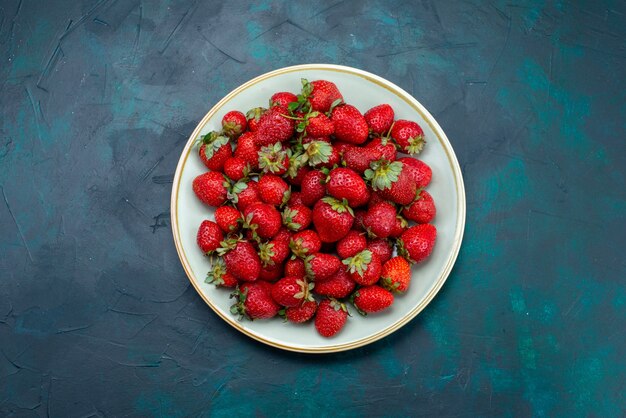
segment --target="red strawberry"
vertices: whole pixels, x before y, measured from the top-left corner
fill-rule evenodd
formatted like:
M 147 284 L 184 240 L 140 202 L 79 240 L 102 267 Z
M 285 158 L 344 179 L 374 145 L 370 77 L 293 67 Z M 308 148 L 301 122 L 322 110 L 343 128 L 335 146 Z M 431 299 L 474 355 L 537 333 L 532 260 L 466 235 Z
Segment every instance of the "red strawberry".
M 237 209 L 243 211 L 250 205 L 254 203 L 261 202 L 258 190 L 258 183 L 253 180 L 244 181 L 242 180 L 234 184 L 231 191 L 228 196 L 230 201 L 236 204 Z
M 392 292 L 403 293 L 407 291 L 411 280 L 411 267 L 404 257 L 400 256 L 395 256 L 383 264 L 381 276 L 381 285 Z
M 314 290 L 315 294 L 336 298 L 344 298 L 351 294 L 357 284 L 353 281 L 345 268 L 339 268 L 335 274 L 330 279 L 316 283 Z
M 308 98 L 313 111 L 328 112 L 333 104 L 338 101 L 342 101 L 343 97 L 334 83 L 326 80 L 316 80 L 309 83 L 313 89 Z
M 292 235 L 291 231 L 284 227 L 281 227 L 278 233 L 275 235 L 273 239 L 276 240 L 286 241 L 288 244 L 290 240 Z
M 365 229 L 363 223 L 366 212 L 367 211 L 363 209 L 359 209 L 354 211 L 355 214 L 355 218 L 352 229 L 360 232 L 365 231 Z
M 296 160 L 291 160 L 287 171 L 287 175 L 286 179 L 289 184 L 293 185 L 300 186 L 306 174 L 310 172 L 311 168 L 304 164 L 300 155 Z
M 362 251 L 354 256 L 342 261 L 342 263 L 348 266 L 348 271 L 352 280 L 363 286 L 371 285 L 377 282 L 380 278 L 382 268 L 380 259 L 376 253 L 366 249 Z
M 422 224 L 430 223 L 434 218 L 436 214 L 436 207 L 432 196 L 425 190 L 418 189 L 418 194 L 415 201 L 402 210 L 402 214 L 408 219 L 416 222 Z
M 437 232 L 435 227 L 431 224 L 421 224 L 411 227 L 404 232 L 398 241 L 398 253 L 403 256 L 409 261 L 415 263 L 421 262 L 430 256 L 431 253 L 435 244 Z
M 306 124 L 306 135 L 313 137 L 328 137 L 334 133 L 334 125 L 332 121 L 323 113 L 314 112 L 309 115 L 305 122 Z
M 354 171 L 348 168 L 339 167 L 331 170 L 328 177 L 328 181 L 326 185 L 326 192 L 331 196 L 339 200 L 347 199 L 348 204 L 352 207 L 356 207 L 366 203 L 368 199 L 367 185 L 363 179 Z
M 314 283 L 308 283 L 305 278 L 299 277 L 285 277 L 274 283 L 271 293 L 273 299 L 280 305 L 288 307 L 294 307 L 300 305 L 305 301 L 313 300 L 310 291 L 314 288 Z
M 240 318 L 246 317 L 251 320 L 256 319 L 265 319 L 274 317 L 281 308 L 272 298 L 269 289 L 261 283 L 243 283 L 230 297 L 237 297 L 237 302 L 231 306 L 231 313 L 241 316 Z
M 305 277 L 306 273 L 304 261 L 300 259 L 294 259 L 292 260 L 288 260 L 285 264 L 284 269 L 285 275 L 289 276 L 300 277 Z
M 250 166 L 248 162 L 241 158 L 237 157 L 231 157 L 225 160 L 223 170 L 225 175 L 229 178 L 234 181 L 238 181 L 247 176 L 250 171 Z
M 395 161 L 397 157 L 397 152 L 396 148 L 392 142 L 386 138 L 375 138 L 364 146 L 367 149 L 373 149 L 377 150 L 381 152 L 383 158 L 389 161 Z
M 237 146 L 235 150 L 234 156 L 242 159 L 250 164 L 251 170 L 256 170 L 258 167 L 258 154 L 259 148 L 256 144 L 256 137 L 255 133 L 250 132 L 246 132 L 238 139 Z
M 305 205 L 310 207 L 323 197 L 325 196 L 326 192 L 325 183 L 326 175 L 318 170 L 313 170 L 306 174 L 303 179 L 301 185 L 302 200 Z
M 358 109 L 351 105 L 345 105 L 337 106 L 332 112 L 331 119 L 335 127 L 335 137 L 342 141 L 354 144 L 362 144 L 367 140 L 369 132 L 368 126 L 365 119 Z
M 310 224 L 312 220 L 312 211 L 307 207 L 301 204 L 297 205 L 288 205 L 284 210 L 282 215 L 283 223 L 287 228 L 291 230 L 297 232 L 306 229 Z
M 383 311 L 392 305 L 394 298 L 392 293 L 379 286 L 373 285 L 360 288 L 355 292 L 353 302 L 358 311 L 363 314 L 372 313 Z
M 316 167 L 314 168 L 323 168 L 332 169 L 337 167 L 341 162 L 341 156 L 337 149 L 333 146 L 331 146 L 331 151 L 327 161 L 314 166 Z
M 287 172 L 289 165 L 289 158 L 286 150 L 281 143 L 277 142 L 272 146 L 263 146 L 258 153 L 259 160 L 258 161 L 259 168 L 265 173 L 271 173 L 280 176 Z
M 246 117 L 243 113 L 239 111 L 234 110 L 225 114 L 222 119 L 221 124 L 222 122 L 223 133 L 231 138 L 235 139 L 245 132 L 247 128 L 247 121 Z
M 368 240 L 367 249 L 373 253 L 377 254 L 382 264 L 391 258 L 393 253 L 393 247 L 391 243 L 386 239 L 380 238 L 376 238 L 378 239 Z
M 292 192 L 289 200 L 287 203 L 288 206 L 294 206 L 303 205 L 304 207 L 304 203 L 302 201 L 302 196 L 301 192 L 293 191 Z
M 321 248 L 322 244 L 318 234 L 314 231 L 309 229 L 297 233 L 292 236 L 290 242 L 290 247 L 295 257 L 304 258 L 311 254 L 319 252 Z
M 240 212 L 236 209 L 231 206 L 221 206 L 216 208 L 214 216 L 215 216 L 215 221 L 219 226 L 224 233 L 229 233 L 238 231 L 243 220 Z
M 402 205 L 406 205 L 412 202 L 415 197 L 417 187 L 415 182 L 410 173 L 413 169 L 399 161 L 390 162 L 386 160 L 381 160 L 371 164 L 371 168 L 365 171 L 365 175 L 366 179 L 370 180 L 374 190 L 378 191 L 379 195 L 383 198 Z
M 251 132 L 255 132 L 257 129 L 258 123 L 261 117 L 266 111 L 267 109 L 260 107 L 255 108 L 251 109 L 246 113 L 246 117 L 248 126 L 248 128 Z
M 395 115 L 393 110 L 389 104 L 382 104 L 369 109 L 364 115 L 371 132 L 382 136 L 391 128 Z
M 275 206 L 279 206 L 287 202 L 290 196 L 290 192 L 289 185 L 281 178 L 272 174 L 265 174 L 259 178 L 258 185 L 259 197 L 264 202 Z
M 202 161 L 209 170 L 214 171 L 222 171 L 226 160 L 232 156 L 232 149 L 229 137 L 220 134 L 216 132 L 211 132 L 210 134 L 204 135 L 200 141 L 199 155 Z
M 382 157 L 382 153 L 379 149 L 364 147 L 356 147 L 352 146 L 343 153 L 343 160 L 347 168 L 351 169 L 360 174 L 363 174 L 366 170 L 370 168 L 371 163 L 380 160 Z
M 406 219 L 400 215 L 397 215 L 395 221 L 394 226 L 390 233 L 389 237 L 394 238 L 398 238 L 408 227 L 408 223 Z
M 272 145 L 277 142 L 284 142 L 291 138 L 294 133 L 295 124 L 293 120 L 288 118 L 289 112 L 287 108 L 278 105 L 273 107 L 263 114 L 259 121 L 256 132 L 256 144 L 259 146 L 265 146 Z
M 218 250 L 218 255 L 222 256 L 228 272 L 240 280 L 249 281 L 254 281 L 258 279 L 261 268 L 261 261 L 254 247 L 249 242 L 238 239 L 228 239 L 222 242 L 222 246 Z
M 271 238 L 278 233 L 282 225 L 282 220 L 279 212 L 274 206 L 264 203 L 259 202 L 248 205 L 244 211 L 244 226 L 250 229 L 257 234 L 259 238 L 267 239 Z
M 296 95 L 290 92 L 277 92 L 271 96 L 270 101 L 270 107 L 278 105 L 287 108 L 289 104 L 293 102 L 297 102 L 298 100 Z
M 259 276 L 259 280 L 272 283 L 284 276 L 284 266 L 281 264 L 262 266 Z
M 290 307 L 285 310 L 285 315 L 286 319 L 293 323 L 303 323 L 309 321 L 315 315 L 317 308 L 317 302 L 309 300 L 310 301 L 305 301 L 302 305 L 294 307 Z
M 223 233 L 219 226 L 215 222 L 208 220 L 204 220 L 201 224 L 198 230 L 197 235 L 197 243 L 204 254 L 209 254 L 216 250 L 220 246 L 220 242 L 224 239 Z
M 198 176 L 193 180 L 193 190 L 197 197 L 204 203 L 210 206 L 217 207 L 222 205 L 226 201 L 227 193 L 227 188 L 230 186 L 228 181 L 222 173 L 210 171 Z
M 264 267 L 268 266 L 281 265 L 287 258 L 290 254 L 289 241 L 285 240 L 275 240 L 275 239 L 268 242 L 259 244 L 259 257 Z
M 315 253 L 305 258 L 304 263 L 305 261 L 306 276 L 315 281 L 322 281 L 330 278 L 341 266 L 341 261 L 334 255 L 322 253 Z
M 341 259 L 345 259 L 353 256 L 365 249 L 367 245 L 367 241 L 363 234 L 354 230 L 352 230 L 347 233 L 347 235 L 338 241 L 336 246 L 336 250 L 338 254 Z
M 345 153 L 348 149 L 355 147 L 354 144 L 349 143 L 340 141 L 333 141 L 334 146 L 340 153 L 341 154 Z
M 324 197 L 315 204 L 312 215 L 313 224 L 322 242 L 335 242 L 344 237 L 351 229 L 354 219 L 354 215 L 352 210 L 345 202 L 343 203 L 336 199 L 331 197 Z
M 410 171 L 411 175 L 414 179 L 418 188 L 424 188 L 430 183 L 432 176 L 432 170 L 427 164 L 420 160 L 413 158 L 409 157 L 405 157 L 398 160 L 404 164 L 409 166 L 415 169 Z
M 227 272 L 224 262 L 221 258 L 216 258 L 212 264 L 211 270 L 209 270 L 205 279 L 205 283 L 213 284 L 219 287 L 226 287 L 233 288 L 237 286 L 238 282 L 236 278 L 231 273 Z
M 363 221 L 367 230 L 379 238 L 385 238 L 390 235 L 395 225 L 396 219 L 396 211 L 395 206 L 388 202 L 385 201 L 370 205 Z
M 416 154 L 422 151 L 425 144 L 423 129 L 415 122 L 406 120 L 396 120 L 391 130 L 391 136 L 402 152 L 409 154 Z
M 315 317 L 315 326 L 319 334 L 325 337 L 331 337 L 339 332 L 344 326 L 346 322 L 348 314 L 347 309 L 344 304 L 334 299 L 323 299 L 319 305 Z

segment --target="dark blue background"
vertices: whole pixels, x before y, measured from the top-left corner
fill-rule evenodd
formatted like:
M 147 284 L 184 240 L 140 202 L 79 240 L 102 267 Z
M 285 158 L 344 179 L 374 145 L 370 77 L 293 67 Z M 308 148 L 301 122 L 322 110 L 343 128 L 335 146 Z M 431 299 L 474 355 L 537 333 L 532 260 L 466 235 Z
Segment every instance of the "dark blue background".
M 626 308 L 624 238 L 626 230 L 626 4 L 622 1 L 490 2 L 388 1 L 256 2 L 109 0 L 60 1 L 4 0 L 0 10 L 0 416 L 272 416 L 357 415 L 416 416 L 619 416 L 626 410 Z M 227 92 L 256 75 L 284 66 L 312 62 L 342 63 L 379 74 L 409 91 L 435 115 L 452 142 L 464 171 L 468 207 L 465 240 L 456 266 L 442 292 L 422 314 L 394 335 L 362 349 L 333 355 L 313 356 L 281 352 L 245 337 L 217 318 L 190 286 L 176 256 L 169 223 L 169 199 L 173 173 L 185 141 L 204 113 Z

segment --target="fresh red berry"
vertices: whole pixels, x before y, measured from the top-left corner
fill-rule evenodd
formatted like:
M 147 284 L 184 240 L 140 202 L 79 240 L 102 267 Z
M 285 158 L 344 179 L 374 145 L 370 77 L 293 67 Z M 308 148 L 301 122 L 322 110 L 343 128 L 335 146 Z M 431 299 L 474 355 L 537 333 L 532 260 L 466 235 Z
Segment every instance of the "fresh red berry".
M 296 95 L 290 92 L 277 92 L 271 96 L 270 101 L 270 107 L 278 105 L 287 108 L 290 103 L 299 101 Z
M 380 278 L 382 268 L 381 261 L 377 254 L 367 249 L 347 259 L 343 260 L 343 264 L 347 266 L 351 279 L 362 286 L 367 286 L 376 283 Z
M 261 117 L 266 111 L 267 109 L 260 107 L 255 108 L 251 109 L 246 113 L 246 117 L 249 131 L 254 132 L 257 130 L 258 123 Z
M 241 158 L 237 157 L 231 157 L 225 160 L 223 168 L 224 174 L 230 179 L 234 181 L 238 181 L 247 176 L 250 170 L 250 166 L 248 162 Z
M 221 256 L 225 263 L 227 271 L 240 280 L 247 281 L 254 281 L 258 279 L 261 268 L 261 261 L 254 247 L 249 242 L 236 239 L 228 239 L 222 242 L 222 247 L 218 248 L 218 254 Z
M 362 175 L 366 170 L 370 169 L 370 164 L 377 161 L 382 158 L 382 152 L 379 150 L 374 148 L 360 147 L 354 147 L 354 146 L 347 149 L 343 154 L 343 160 L 346 167 Z
M 312 220 L 322 242 L 336 242 L 345 236 L 351 229 L 354 219 L 353 211 L 349 206 L 332 197 L 325 197 L 318 201 L 313 208 Z
M 288 109 L 277 104 L 262 115 L 257 126 L 256 135 L 256 142 L 257 146 L 267 146 L 275 144 L 277 142 L 284 142 L 291 138 L 294 133 L 295 124 L 293 120 L 289 118 L 289 113 Z
M 363 221 L 366 229 L 372 234 L 379 238 L 387 238 L 391 233 L 395 225 L 396 219 L 396 210 L 394 205 L 385 201 L 370 205 Z
M 309 255 L 320 251 L 322 244 L 318 234 L 314 231 L 309 229 L 294 234 L 291 238 L 290 243 L 290 247 L 294 256 L 304 259 Z
M 264 202 L 275 206 L 279 206 L 287 202 L 290 196 L 289 186 L 282 178 L 272 174 L 263 174 L 258 181 L 258 190 L 260 199 Z
M 367 203 L 368 197 L 367 186 L 365 182 L 358 173 L 348 168 L 339 167 L 330 171 L 326 188 L 326 192 L 331 196 L 341 201 L 346 198 L 349 206 L 356 207 Z
M 269 173 L 280 176 L 287 172 L 290 162 L 287 151 L 281 143 L 277 142 L 272 146 L 263 146 L 258 153 L 259 159 L 258 165 L 262 172 Z
M 208 254 L 212 253 L 219 247 L 221 242 L 224 238 L 223 233 L 219 226 L 215 222 L 208 220 L 204 220 L 200 225 L 197 234 L 197 243 L 203 253 Z
M 416 154 L 422 151 L 425 144 L 424 133 L 421 127 L 415 121 L 401 120 L 396 120 L 391 130 L 391 136 L 402 152 L 409 154 Z
M 370 169 L 366 170 L 365 177 L 371 182 L 373 189 L 377 191 L 381 197 L 385 199 L 401 205 L 406 205 L 412 202 L 415 197 L 417 188 L 416 183 L 411 174 L 413 170 L 411 167 L 399 161 L 390 162 L 386 160 L 381 160 L 372 164 Z
M 272 283 L 284 276 L 284 266 L 281 264 L 276 264 L 272 265 L 262 266 L 259 275 L 259 280 Z
M 287 258 L 290 254 L 289 241 L 285 240 L 278 240 L 274 239 L 268 242 L 260 242 L 258 251 L 263 267 L 281 265 Z
M 431 195 L 427 191 L 419 189 L 418 194 L 415 201 L 403 209 L 402 213 L 406 219 L 422 224 L 430 223 L 434 218 L 436 214 L 436 209 L 434 201 Z
M 269 289 L 262 284 L 262 282 L 257 283 L 244 283 L 234 293 L 238 301 L 231 307 L 231 313 L 251 319 L 267 319 L 276 316 L 281 307 L 272 299 Z
M 225 162 L 232 156 L 232 148 L 230 142 L 230 138 L 215 132 L 211 132 L 208 134 L 203 136 L 200 143 L 199 151 L 199 155 L 202 161 L 207 168 L 212 171 L 223 171 Z
M 303 323 L 308 321 L 313 318 L 317 310 L 317 302 L 313 300 L 308 300 L 310 301 L 305 301 L 302 305 L 294 307 L 290 307 L 285 310 L 285 318 L 289 321 L 293 323 Z
M 347 233 L 347 235 L 338 241 L 336 247 L 337 253 L 341 259 L 345 259 L 353 256 L 362 251 L 366 249 L 367 243 L 365 236 L 361 233 L 357 231 L 352 230 Z
M 289 276 L 300 277 L 304 277 L 306 274 L 304 260 L 295 258 L 297 259 L 289 260 L 285 263 L 284 269 L 285 275 Z
M 311 109 L 314 111 L 324 112 L 324 113 L 329 111 L 332 105 L 338 101 L 342 101 L 343 97 L 334 83 L 326 80 L 316 80 L 309 83 L 311 84 L 312 91 L 309 97 L 309 101 L 311 105 Z
M 242 159 L 247 162 L 250 166 L 252 171 L 258 169 L 258 156 L 259 148 L 256 143 L 256 137 L 255 133 L 250 132 L 246 132 L 238 139 L 237 144 L 235 151 L 234 156 Z
M 312 300 L 312 296 L 310 294 L 311 289 L 313 289 L 314 285 L 313 283 L 308 283 L 306 279 L 302 277 L 286 277 L 279 280 L 273 285 L 271 293 L 273 299 L 280 305 L 288 307 L 294 307 L 300 305 L 305 301 Z
M 245 132 L 247 128 L 247 121 L 246 117 L 242 112 L 238 111 L 231 111 L 226 113 L 222 119 L 222 129 L 224 133 L 231 138 L 235 139 Z
M 315 137 L 328 137 L 334 133 L 334 124 L 324 113 L 320 113 L 314 112 L 313 117 L 309 117 L 306 121 L 306 132 L 308 136 Z
M 411 276 L 411 269 L 410 265 L 404 257 L 400 256 L 395 256 L 383 264 L 381 276 L 381 285 L 391 291 L 399 293 L 403 293 L 407 291 L 410 284 Z
M 243 220 L 241 214 L 238 210 L 231 206 L 221 206 L 216 208 L 214 216 L 217 224 L 224 233 L 229 233 L 238 231 L 240 227 Z
M 389 161 L 395 161 L 397 158 L 397 151 L 392 141 L 387 138 L 375 138 L 365 145 L 365 149 L 372 149 L 380 151 L 382 158 L 383 158 Z
M 347 309 L 344 304 L 334 299 L 323 299 L 319 305 L 315 317 L 315 327 L 320 335 L 327 337 L 331 337 L 338 333 L 344 326 L 347 320 L 348 314 Z
M 367 249 L 373 253 L 377 254 L 382 264 L 391 258 L 393 253 L 393 247 L 391 243 L 386 239 L 380 238 L 375 238 L 377 239 L 368 240 Z
M 245 226 L 257 234 L 260 238 L 267 239 L 271 238 L 277 234 L 282 225 L 281 215 L 275 207 L 269 204 L 258 202 L 247 206 L 243 213 L 244 213 Z
M 325 174 L 318 170 L 313 170 L 306 174 L 302 180 L 301 187 L 302 200 L 305 205 L 311 207 L 319 200 L 325 196 L 326 192 L 325 184 L 326 176 Z
M 332 111 L 331 119 L 335 127 L 335 137 L 341 141 L 342 141 L 354 144 L 362 144 L 367 140 L 369 133 L 368 125 L 365 119 L 358 109 L 353 106 L 345 104 L 337 107 Z
M 395 114 L 392 108 L 389 104 L 382 104 L 369 109 L 364 115 L 365 119 L 371 132 L 383 136 L 390 128 L 393 123 Z
M 282 217 L 284 225 L 289 229 L 296 232 L 301 231 L 307 228 L 310 224 L 312 220 L 312 211 L 307 207 L 301 204 L 291 205 L 290 203 L 283 211 Z
M 355 307 L 361 312 L 368 313 L 374 313 L 382 311 L 388 308 L 392 305 L 394 298 L 391 292 L 377 285 L 368 286 L 362 287 L 356 291 L 353 299 Z
M 216 258 L 213 262 L 210 270 L 209 270 L 205 279 L 205 283 L 214 284 L 215 286 L 233 288 L 237 286 L 238 282 L 237 278 L 227 271 L 224 261 L 220 258 Z
M 409 171 L 409 173 L 416 183 L 417 188 L 425 188 L 430 183 L 432 176 L 432 169 L 427 164 L 420 160 L 410 157 L 405 157 L 398 160 L 404 164 L 413 168 L 414 169 Z
M 197 197 L 204 203 L 210 206 L 217 207 L 222 205 L 226 201 L 227 193 L 227 187 L 229 187 L 229 183 L 222 173 L 210 171 L 212 172 L 207 172 L 196 177 L 193 181 L 193 190 Z
M 408 260 L 415 263 L 420 263 L 430 256 L 431 253 L 435 244 L 437 232 L 435 227 L 431 224 L 420 224 L 411 227 L 404 232 L 398 241 L 398 252 Z
M 251 204 L 261 201 L 258 190 L 258 183 L 253 180 L 246 180 L 248 181 L 241 180 L 234 184 L 231 191 L 228 195 L 228 199 L 235 204 L 240 211 L 244 211 Z
M 320 253 L 316 253 L 306 257 L 305 261 L 306 276 L 312 280 L 317 281 L 321 281 L 329 279 L 338 269 L 342 267 L 341 262 L 337 257 L 331 254 Z
M 341 267 L 328 279 L 323 281 L 316 282 L 315 287 L 313 290 L 315 294 L 341 299 L 350 295 L 353 291 L 356 285 L 356 283 L 351 279 L 349 274 L 345 268 Z

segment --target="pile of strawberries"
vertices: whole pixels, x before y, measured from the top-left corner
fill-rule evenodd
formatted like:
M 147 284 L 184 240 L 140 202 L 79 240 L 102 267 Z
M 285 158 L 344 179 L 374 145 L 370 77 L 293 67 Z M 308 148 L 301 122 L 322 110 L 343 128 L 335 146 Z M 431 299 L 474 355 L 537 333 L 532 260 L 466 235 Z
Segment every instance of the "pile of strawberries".
M 431 224 L 436 212 L 433 198 L 424 188 L 431 182 L 431 167 L 417 159 L 397 154 L 419 154 L 425 144 L 423 131 L 415 121 L 395 120 L 394 110 L 387 104 L 377 105 L 363 114 L 355 107 L 346 103 L 336 85 L 326 80 L 303 81 L 300 95 L 281 91 L 271 96 L 268 109 L 258 107 L 247 112 L 231 111 L 222 118 L 222 130 L 208 133 L 198 140 L 198 155 L 209 171 L 194 178 L 193 189 L 200 201 L 215 208 L 215 220 L 204 220 L 198 229 L 197 242 L 201 250 L 211 258 L 212 264 L 206 280 L 216 285 L 234 289 L 231 298 L 236 298 L 231 313 L 252 319 L 270 318 L 279 315 L 296 324 L 314 319 L 316 328 L 323 337 L 333 336 L 343 328 L 349 315 L 345 304 L 350 301 L 361 315 L 382 311 L 392 306 L 394 295 L 407 292 L 411 278 L 411 263 L 421 263 L 432 253 L 437 229 Z

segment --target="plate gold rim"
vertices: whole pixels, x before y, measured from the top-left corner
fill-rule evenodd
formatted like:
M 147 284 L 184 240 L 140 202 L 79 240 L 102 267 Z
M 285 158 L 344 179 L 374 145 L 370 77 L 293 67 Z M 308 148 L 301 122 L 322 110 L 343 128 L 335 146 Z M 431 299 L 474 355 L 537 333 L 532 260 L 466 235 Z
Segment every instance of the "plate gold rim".
M 208 111 L 191 134 L 181 154 L 174 176 L 171 197 L 171 226 L 176 249 L 183 268 L 194 289 L 214 312 L 233 327 L 253 339 L 274 347 L 290 351 L 306 353 L 330 353 L 344 351 L 360 347 L 374 342 L 396 331 L 418 315 L 432 300 L 446 281 L 458 256 L 464 232 L 466 213 L 466 203 L 464 185 L 461 171 L 457 158 L 447 137 L 432 115 L 426 110 L 424 106 L 407 92 L 393 83 L 374 74 L 351 67 L 331 64 L 304 64 L 281 68 L 258 76 L 241 85 L 225 96 Z M 341 72 L 359 76 L 388 90 L 404 101 L 423 117 L 436 135 L 444 150 L 453 173 L 457 195 L 457 204 L 458 210 L 452 250 L 441 274 L 430 291 L 422 301 L 403 317 L 391 325 L 367 337 L 347 343 L 318 347 L 287 345 L 265 337 L 245 327 L 234 318 L 222 314 L 202 292 L 183 249 L 178 226 L 178 195 L 182 173 L 194 142 L 210 118 L 229 101 L 239 93 L 262 81 L 282 74 L 305 70 L 316 70 Z

